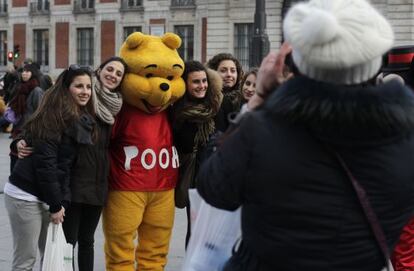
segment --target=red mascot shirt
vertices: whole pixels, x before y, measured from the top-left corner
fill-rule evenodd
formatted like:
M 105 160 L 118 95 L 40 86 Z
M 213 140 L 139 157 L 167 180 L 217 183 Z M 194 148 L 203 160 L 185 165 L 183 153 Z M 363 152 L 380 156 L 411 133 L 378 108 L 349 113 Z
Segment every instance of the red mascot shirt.
M 400 236 L 400 239 L 395 248 L 392 257 L 393 262 L 395 271 L 414 271 L 414 217 L 409 222 L 403 229 Z
M 158 191 L 167 190 L 175 188 L 178 175 L 178 168 L 179 164 L 178 155 L 173 143 L 172 129 L 165 111 L 160 112 L 156 114 L 148 114 L 130 105 L 124 104 L 120 112 L 117 116 L 113 126 L 110 147 L 110 176 L 109 178 L 110 188 L 114 190 L 135 191 Z

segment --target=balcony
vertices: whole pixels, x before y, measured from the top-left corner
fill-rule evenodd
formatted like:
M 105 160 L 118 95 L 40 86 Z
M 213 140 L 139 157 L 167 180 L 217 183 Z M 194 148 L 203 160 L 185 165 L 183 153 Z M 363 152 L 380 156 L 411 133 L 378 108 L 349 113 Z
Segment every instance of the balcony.
M 195 4 L 195 0 L 171 0 L 171 9 L 194 9 L 196 7 Z
M 80 14 L 95 13 L 95 1 L 93 0 L 74 0 L 74 6 L 73 13 L 76 14 Z
M 30 15 L 50 15 L 50 5 L 49 1 L 43 1 L 39 0 L 39 1 L 30 3 Z
M 0 17 L 7 17 L 8 15 L 8 4 L 6 3 L 2 3 L 4 4 L 0 4 Z
M 143 11 L 144 9 L 143 5 L 142 4 L 142 0 L 121 0 L 121 5 L 120 10 L 121 12 L 136 11 Z

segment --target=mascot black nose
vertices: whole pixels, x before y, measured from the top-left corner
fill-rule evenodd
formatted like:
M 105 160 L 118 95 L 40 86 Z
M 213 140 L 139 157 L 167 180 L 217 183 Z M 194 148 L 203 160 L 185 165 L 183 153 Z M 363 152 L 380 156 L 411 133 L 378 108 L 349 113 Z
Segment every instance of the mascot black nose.
M 165 91 L 169 90 L 169 85 L 166 83 L 161 83 L 160 85 L 160 89 L 163 91 Z

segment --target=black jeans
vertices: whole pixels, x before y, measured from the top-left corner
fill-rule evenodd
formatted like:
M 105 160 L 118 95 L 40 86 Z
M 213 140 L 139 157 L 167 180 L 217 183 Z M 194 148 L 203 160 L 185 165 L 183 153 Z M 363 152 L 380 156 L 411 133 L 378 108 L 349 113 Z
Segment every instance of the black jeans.
M 100 217 L 102 210 L 102 206 L 98 206 L 76 203 L 72 203 L 67 211 L 65 211 L 65 216 L 63 224 L 63 228 L 67 242 L 71 244 L 75 247 L 76 243 L 78 243 L 78 265 L 79 271 L 93 271 L 94 263 L 94 236 Z

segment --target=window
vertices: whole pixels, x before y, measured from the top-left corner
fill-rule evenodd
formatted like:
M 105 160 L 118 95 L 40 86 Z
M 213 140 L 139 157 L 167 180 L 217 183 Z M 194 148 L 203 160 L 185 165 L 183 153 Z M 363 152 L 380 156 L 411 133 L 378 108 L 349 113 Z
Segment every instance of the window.
M 4 15 L 2 14 L 6 15 L 8 10 L 8 7 L 7 0 L 0 0 L 0 15 Z
M 174 6 L 193 6 L 195 5 L 194 0 L 172 0 L 171 5 Z
M 36 0 L 38 1 L 31 2 L 30 5 L 30 11 L 32 14 L 47 13 L 49 12 L 49 1 L 47 0 Z
M 80 28 L 78 29 L 77 30 L 77 63 L 80 65 L 87 65 L 92 66 L 94 65 L 93 60 L 94 51 L 93 48 L 94 44 L 93 33 L 93 28 Z
M 121 11 L 130 11 L 143 10 L 142 1 L 143 0 L 121 0 Z
M 80 0 L 80 7 L 83 9 L 93 9 L 94 7 L 94 0 Z
M 39 65 L 44 66 L 48 66 L 49 64 L 49 31 L 45 29 L 41 29 L 39 30 L 34 30 L 33 51 L 34 61 L 38 63 Z
M 94 12 L 95 2 L 94 0 L 74 0 L 74 13 L 89 13 Z
M 234 55 L 240 62 L 244 69 L 248 69 L 249 67 L 249 55 L 250 43 L 253 33 L 254 24 L 252 23 L 241 23 L 239 24 L 235 24 L 234 29 Z
M 142 32 L 142 27 L 140 26 L 127 26 L 129 27 L 124 27 L 123 35 L 124 39 L 125 41 L 127 37 L 134 32 Z
M 135 7 L 142 6 L 142 0 L 127 0 L 127 3 L 129 7 Z
M 192 60 L 194 56 L 194 26 L 192 25 L 179 25 L 181 26 L 176 26 L 174 27 L 174 31 L 177 35 L 181 37 L 182 41 L 181 47 L 177 49 L 179 54 L 185 61 Z
M 0 31 L 0 66 L 6 66 L 7 64 L 7 31 Z

